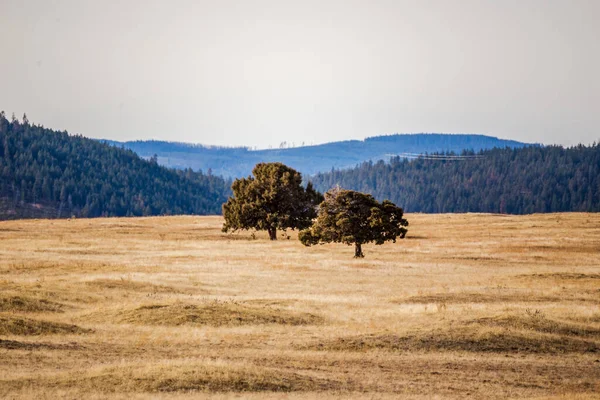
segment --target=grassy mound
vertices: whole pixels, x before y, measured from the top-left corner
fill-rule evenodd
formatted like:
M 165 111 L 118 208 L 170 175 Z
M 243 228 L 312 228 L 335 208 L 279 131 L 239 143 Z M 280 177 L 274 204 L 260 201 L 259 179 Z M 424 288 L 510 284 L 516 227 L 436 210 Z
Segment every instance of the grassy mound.
M 151 393 L 162 392 L 285 392 L 336 390 L 341 389 L 342 385 L 335 381 L 320 379 L 289 372 L 258 367 L 243 367 L 215 364 L 188 364 L 184 365 L 163 365 L 147 367 L 141 365 L 105 369 L 98 372 L 73 376 L 57 376 L 35 381 L 24 379 L 0 381 L 0 385 L 10 390 L 17 390 L 25 387 L 30 388 L 34 387 L 73 388 L 80 390 L 96 390 L 104 393 L 125 392 Z
M 594 342 L 571 338 L 549 337 L 532 337 L 517 333 L 490 331 L 480 331 L 473 329 L 463 329 L 449 332 L 431 332 L 427 334 L 406 336 L 390 335 L 367 335 L 344 338 L 339 338 L 329 342 L 318 343 L 310 348 L 321 350 L 348 351 L 384 350 L 389 351 L 457 351 L 480 352 L 549 354 L 600 352 L 600 346 Z
M 184 325 L 208 325 L 213 326 L 236 325 L 277 324 L 288 325 L 305 325 L 321 323 L 323 318 L 312 314 L 293 312 L 266 306 L 256 307 L 234 302 L 222 302 L 215 301 L 199 305 L 180 303 L 168 305 L 153 305 L 143 306 L 133 310 L 121 313 L 119 320 L 123 322 L 138 324 L 179 326 Z
M 101 290 L 108 289 L 140 292 L 161 293 L 181 293 L 177 289 L 168 286 L 151 284 L 151 283 L 135 281 L 127 279 L 98 279 L 85 282 L 86 287 L 95 288 Z
M 585 316 L 577 315 L 573 315 L 566 317 L 570 320 L 583 323 L 589 324 L 600 323 L 600 312 L 598 312 Z
M 453 293 L 436 293 L 425 295 L 414 296 L 397 301 L 397 303 L 410 304 L 438 304 L 442 303 L 451 304 L 488 303 L 544 303 L 561 302 L 567 300 L 578 300 L 585 301 L 590 299 L 584 298 L 567 299 L 559 296 L 548 296 L 523 293 L 489 293 L 467 292 L 457 292 Z
M 0 348 L 4 349 L 13 350 L 30 350 L 34 349 L 45 348 L 45 344 L 31 343 L 26 343 L 18 341 L 10 340 L 6 340 L 0 339 Z
M 6 340 L 0 339 L 0 349 L 15 350 L 28 350 L 45 349 L 54 350 L 75 349 L 79 349 L 83 347 L 75 343 L 64 344 L 42 343 L 28 342 L 24 342 L 12 340 Z
M 54 334 L 78 334 L 91 332 L 90 330 L 81 328 L 75 325 L 39 320 L 30 319 L 8 316 L 2 316 L 0 319 L 0 335 L 15 335 L 32 336 Z
M 568 280 L 600 280 L 600 274 L 571 273 L 563 272 L 558 273 L 549 273 L 535 274 L 531 274 L 519 275 L 522 277 L 534 278 L 539 279 L 545 279 Z
M 478 319 L 472 322 L 482 325 L 501 327 L 511 329 L 530 331 L 566 336 L 570 336 L 595 339 L 600 339 L 600 329 L 594 327 L 554 320 L 532 312 L 530 316 L 522 316 L 512 315 Z
M 62 304 L 53 302 L 47 300 L 21 296 L 0 296 L 0 311 L 7 312 L 62 312 L 64 307 Z
M 343 337 L 310 345 L 309 348 L 321 350 L 348 351 L 384 350 L 389 351 L 452 351 L 550 354 L 600 352 L 600 344 L 597 340 L 600 336 L 600 330 L 575 324 L 550 320 L 543 317 L 521 316 L 511 315 L 479 319 L 454 327 L 413 333 L 404 335 L 378 334 Z

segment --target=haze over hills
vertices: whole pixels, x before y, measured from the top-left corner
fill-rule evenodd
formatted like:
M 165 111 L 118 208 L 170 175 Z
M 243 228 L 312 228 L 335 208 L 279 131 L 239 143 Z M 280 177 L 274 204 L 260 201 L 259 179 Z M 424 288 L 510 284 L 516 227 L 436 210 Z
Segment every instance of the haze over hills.
M 519 148 L 529 144 L 521 142 L 482 135 L 468 134 L 422 134 L 400 134 L 370 137 L 364 140 L 351 140 L 307 146 L 275 149 L 253 150 L 246 147 L 219 147 L 173 142 L 149 140 L 121 142 L 104 140 L 106 143 L 132 150 L 144 158 L 156 156 L 159 164 L 178 169 L 191 168 L 195 171 L 201 170 L 226 177 L 237 177 L 248 176 L 257 162 L 281 162 L 301 172 L 306 176 L 335 169 L 352 168 L 365 161 L 388 160 L 394 156 L 447 151 L 460 152 L 465 149 L 477 151 L 497 147 Z

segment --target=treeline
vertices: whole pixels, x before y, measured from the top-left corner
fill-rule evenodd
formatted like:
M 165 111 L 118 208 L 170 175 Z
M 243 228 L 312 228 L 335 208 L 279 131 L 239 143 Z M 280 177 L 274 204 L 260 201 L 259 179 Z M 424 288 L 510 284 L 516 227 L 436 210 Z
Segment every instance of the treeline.
M 482 212 L 520 214 L 552 212 L 581 211 L 600 212 L 600 143 L 589 146 L 580 145 L 572 148 L 565 148 L 558 146 L 492 149 L 478 152 L 465 151 L 458 155 L 454 153 L 435 153 L 412 160 L 395 156 L 388 163 L 381 161 L 376 163 L 368 162 L 349 170 L 336 170 L 315 175 L 311 179 L 316 189 L 323 192 L 337 185 L 346 188 L 370 193 L 379 200 L 388 199 L 410 212 L 438 213 L 453 212 Z
M 70 135 L 66 132 L 59 132 L 29 123 L 25 115 L 21 123 L 13 117 L 10 122 L 2 112 L 0 116 L 0 219 L 31 217 L 60 217 L 141 216 L 179 214 L 219 214 L 230 192 L 230 183 L 219 177 L 205 175 L 188 169 L 176 171 L 160 166 L 154 160 L 146 161 L 130 150 L 122 149 L 79 136 Z

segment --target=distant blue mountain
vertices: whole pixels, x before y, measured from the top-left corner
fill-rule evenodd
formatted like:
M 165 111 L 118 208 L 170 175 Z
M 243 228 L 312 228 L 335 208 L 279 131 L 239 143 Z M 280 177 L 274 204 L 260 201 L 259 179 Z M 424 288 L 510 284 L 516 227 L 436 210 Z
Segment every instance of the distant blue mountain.
M 180 169 L 189 168 L 227 177 L 239 177 L 249 175 L 254 165 L 260 162 L 281 162 L 298 170 L 306 176 L 335 169 L 351 168 L 365 161 L 389 160 L 393 156 L 449 151 L 459 153 L 464 149 L 477 151 L 494 148 L 520 148 L 530 144 L 483 135 L 467 134 L 422 134 L 399 134 L 371 137 L 364 140 L 354 140 L 335 142 L 318 145 L 279 149 L 253 150 L 243 147 L 219 147 L 164 141 L 138 141 L 120 142 L 105 140 L 103 142 L 133 150 L 145 159 L 156 155 L 159 164 Z

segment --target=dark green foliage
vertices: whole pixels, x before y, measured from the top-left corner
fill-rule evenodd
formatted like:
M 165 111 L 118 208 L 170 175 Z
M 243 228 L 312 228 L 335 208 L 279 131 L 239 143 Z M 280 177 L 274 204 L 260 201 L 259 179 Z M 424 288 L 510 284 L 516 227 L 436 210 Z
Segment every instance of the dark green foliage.
M 325 199 L 319 206 L 318 216 L 312 227 L 300 232 L 299 238 L 302 243 L 307 246 L 323 243 L 335 242 L 349 244 L 355 244 L 355 257 L 363 257 L 362 244 L 373 242 L 378 245 L 382 244 L 387 241 L 395 242 L 398 237 L 404 238 L 407 232 L 408 221 L 403 218 L 403 209 L 386 200 L 381 203 L 377 202 L 371 195 L 350 190 L 335 188 L 325 193 Z
M 377 199 L 387 198 L 394 202 L 401 202 L 407 212 L 441 213 L 448 212 L 484 212 L 518 214 L 577 211 L 600 212 L 600 145 L 596 144 L 590 146 L 579 145 L 568 149 L 558 146 L 493 149 L 477 153 L 464 151 L 462 155 L 477 155 L 477 157 L 456 160 L 423 158 L 410 161 L 396 157 L 389 162 L 365 163 L 353 169 L 320 174 L 311 178 L 317 189 L 323 191 L 337 185 L 372 194 Z
M 253 170 L 253 177 L 237 179 L 232 184 L 233 195 L 223 206 L 223 213 L 225 220 L 223 231 L 246 229 L 268 230 L 271 240 L 276 240 L 276 229 L 303 229 L 310 226 L 312 220 L 316 215 L 316 205 L 323 199 L 322 195 L 314 190 L 310 182 L 305 189 L 302 185 L 302 176 L 297 171 L 280 163 L 258 163 Z
M 131 151 L 110 146 L 91 139 L 51 130 L 25 122 L 9 121 L 0 114 L 0 219 L 36 217 L 48 218 L 78 216 L 84 217 L 162 215 L 167 214 L 217 214 L 229 191 L 227 182 L 220 178 L 196 173 L 190 169 L 178 171 L 159 166 L 156 162 L 144 160 Z

